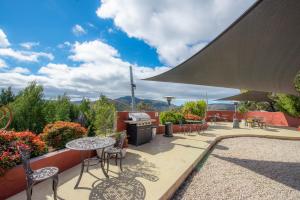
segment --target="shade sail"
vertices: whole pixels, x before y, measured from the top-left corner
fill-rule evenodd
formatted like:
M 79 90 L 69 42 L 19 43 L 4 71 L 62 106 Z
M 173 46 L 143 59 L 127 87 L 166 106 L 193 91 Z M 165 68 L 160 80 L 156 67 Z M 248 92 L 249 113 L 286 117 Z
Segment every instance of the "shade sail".
M 293 80 L 296 74 L 300 69 L 300 0 L 265 0 L 257 2 L 226 30 L 208 45 L 186 61 L 174 68 L 162 74 L 146 79 L 154 81 L 171 82 L 192 84 L 244 89 L 259 91 L 274 92 L 279 92 L 293 94 L 298 94 L 294 88 Z
M 268 97 L 269 93 L 268 92 L 252 91 L 248 91 L 237 95 L 232 96 L 223 98 L 222 99 L 218 99 L 218 101 L 247 101 L 264 102 L 271 102 L 272 100 Z

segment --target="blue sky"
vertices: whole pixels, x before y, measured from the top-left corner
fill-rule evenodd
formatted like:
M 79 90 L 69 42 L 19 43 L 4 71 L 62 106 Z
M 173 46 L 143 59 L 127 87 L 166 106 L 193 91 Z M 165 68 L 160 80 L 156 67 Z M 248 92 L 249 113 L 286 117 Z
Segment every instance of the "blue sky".
M 161 1 L 119 0 L 86 0 L 29 0 L 25 1 L 7 0 L 0 0 L 0 88 L 11 86 L 17 90 L 24 88 L 29 82 L 34 80 L 44 85 L 46 96 L 53 97 L 64 92 L 75 98 L 89 97 L 94 99 L 101 92 L 112 98 L 130 94 L 128 86 L 128 66 L 133 64 L 137 86 L 137 96 L 144 98 L 160 99 L 165 95 L 175 95 L 180 103 L 188 100 L 201 98 L 207 92 L 210 99 L 217 98 L 236 93 L 236 90 L 203 86 L 195 86 L 175 84 L 156 83 L 139 80 L 163 72 L 170 69 L 191 56 L 206 45 L 247 9 L 255 0 L 224 0 L 202 1 L 197 0 L 175 1 L 165 0 Z
M 21 1 L 14 0 L 10 1 L 0 1 L 0 19 L 1 27 L 9 37 L 16 45 L 17 50 L 22 48 L 16 44 L 29 41 L 37 41 L 41 44 L 35 48 L 35 50 L 55 53 L 55 62 L 70 62 L 64 58 L 68 52 L 56 48 L 58 45 L 67 41 L 71 43 L 77 41 L 81 42 L 91 40 L 100 39 L 113 46 L 118 49 L 121 59 L 144 66 L 157 66 L 162 65 L 155 50 L 141 40 L 130 38 L 123 32 L 114 27 L 112 20 L 105 20 L 97 17 L 95 10 L 100 6 L 100 1 L 95 1 L 91 0 L 85 1 L 80 0 L 44 1 L 37 0 Z M 78 37 L 72 33 L 72 28 L 75 24 L 79 24 L 88 32 Z M 28 63 L 34 73 L 40 65 L 33 66 L 33 63 Z

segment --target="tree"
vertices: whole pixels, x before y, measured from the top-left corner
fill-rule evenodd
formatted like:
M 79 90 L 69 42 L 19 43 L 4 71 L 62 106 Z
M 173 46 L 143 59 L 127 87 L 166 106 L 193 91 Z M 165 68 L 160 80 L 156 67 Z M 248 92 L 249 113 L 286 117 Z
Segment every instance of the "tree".
M 275 98 L 276 103 L 275 106 L 281 111 L 290 115 L 294 117 L 300 117 L 300 97 L 292 95 L 281 94 L 277 94 Z
M 24 90 L 20 91 L 15 100 L 15 101 L 9 104 L 12 110 L 14 118 L 12 122 L 11 127 L 18 131 L 30 130 L 36 133 L 40 133 L 42 131 L 45 124 L 45 120 L 43 116 L 43 109 L 44 105 L 43 94 L 43 87 L 35 82 L 31 82 Z
M 105 134 L 107 129 L 113 129 L 114 125 L 115 115 L 116 110 L 114 104 L 110 102 L 109 101 L 104 95 L 101 95 L 99 99 L 99 100 L 96 101 L 92 109 L 94 110 L 95 114 L 95 118 L 93 121 L 93 126 L 95 127 L 96 133 L 97 135 L 104 134 Z
M 95 129 L 93 121 L 94 121 L 95 117 L 95 113 L 93 109 L 91 107 L 91 103 L 89 99 L 83 98 L 79 106 L 79 110 L 80 114 L 79 116 L 84 118 L 82 123 L 83 126 L 87 127 L 88 131 L 87 135 L 90 136 L 95 136 Z
M 71 110 L 72 105 L 70 101 L 70 98 L 65 94 L 61 96 L 58 96 L 56 103 L 56 110 L 55 117 L 55 121 L 71 121 L 71 115 L 70 117 Z
M 242 113 L 245 113 L 249 111 L 263 110 L 268 111 L 268 110 L 273 111 L 271 107 L 270 101 L 269 103 L 267 102 L 262 102 L 246 101 L 242 101 L 240 102 L 239 102 L 237 110 Z
M 300 70 L 296 75 L 294 81 L 295 88 L 300 94 Z
M 74 121 L 78 118 L 79 112 L 79 110 L 76 105 L 72 104 L 69 97 L 65 94 L 61 96 L 58 96 L 57 100 L 50 100 L 45 102 L 45 106 L 43 112 L 47 123 L 52 123 L 56 121 Z
M 273 98 L 275 102 L 275 107 L 279 110 L 290 115 L 294 117 L 300 117 L 300 99 L 299 95 L 297 96 L 285 94 L 276 94 Z M 300 72 L 298 72 L 295 77 L 294 82 L 295 89 L 300 93 Z
M 15 96 L 12 91 L 11 88 L 11 87 L 6 88 L 8 89 L 2 89 L 0 95 L 0 105 L 6 105 L 14 101 L 15 100 Z

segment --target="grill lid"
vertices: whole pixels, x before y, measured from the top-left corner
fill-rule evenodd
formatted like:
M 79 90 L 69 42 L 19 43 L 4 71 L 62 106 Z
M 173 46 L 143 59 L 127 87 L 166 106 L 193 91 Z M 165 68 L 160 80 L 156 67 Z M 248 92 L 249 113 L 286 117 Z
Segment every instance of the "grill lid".
M 151 120 L 151 118 L 147 113 L 139 112 L 135 112 L 133 113 L 129 113 L 128 115 L 129 119 L 131 119 L 133 121 L 142 121 Z

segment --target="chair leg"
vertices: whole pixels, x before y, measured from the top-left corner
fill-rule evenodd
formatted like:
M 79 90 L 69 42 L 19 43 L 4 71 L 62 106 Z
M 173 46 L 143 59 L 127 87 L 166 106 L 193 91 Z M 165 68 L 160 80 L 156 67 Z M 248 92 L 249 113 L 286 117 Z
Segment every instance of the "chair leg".
M 27 190 L 26 188 L 26 192 L 27 200 L 31 200 L 32 192 L 32 185 L 28 185 Z
M 53 178 L 53 186 L 52 184 L 54 195 L 54 200 L 57 200 L 57 194 L 58 180 L 58 174 L 56 174 Z
M 106 156 L 107 154 L 107 174 L 109 170 L 110 154 L 107 153 Z
M 122 156 L 122 152 L 120 152 L 119 156 L 120 154 L 120 167 L 121 171 L 123 171 L 122 164 L 122 158 L 123 160 Z
M 118 154 L 117 152 L 115 155 L 115 163 L 117 167 Z
M 88 157 L 87 164 L 86 172 L 89 172 L 90 161 Z

